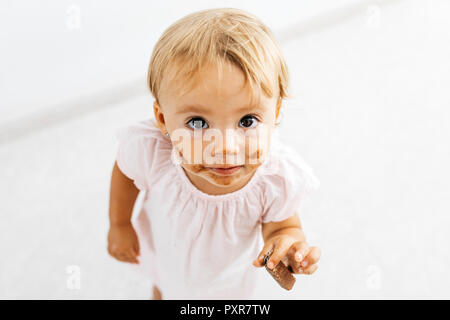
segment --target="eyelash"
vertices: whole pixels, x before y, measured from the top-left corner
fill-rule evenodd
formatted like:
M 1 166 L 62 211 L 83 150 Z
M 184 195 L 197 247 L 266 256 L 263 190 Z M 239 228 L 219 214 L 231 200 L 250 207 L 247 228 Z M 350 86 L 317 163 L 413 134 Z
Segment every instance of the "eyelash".
M 199 117 L 192 117 L 186 122 L 186 126 L 191 129 L 195 130 L 199 130 L 200 129 L 196 129 L 189 125 L 189 122 L 190 124 L 192 120 L 199 120 L 205 122 L 207 125 L 207 123 L 203 118 Z M 257 115 L 252 114 L 248 114 L 244 116 L 239 120 L 239 124 L 244 118 L 249 117 L 255 120 L 256 120 L 257 123 L 261 122 Z M 243 128 L 249 129 L 253 128 L 251 127 L 245 127 Z M 207 128 L 203 128 L 201 129 L 205 129 Z
M 196 130 L 196 128 L 194 128 L 188 124 L 192 121 L 195 120 L 199 121 L 197 120 L 199 119 L 200 121 L 204 121 L 206 124 L 206 122 L 203 118 L 199 117 L 194 117 L 190 118 L 186 123 L 186 126 L 191 129 Z

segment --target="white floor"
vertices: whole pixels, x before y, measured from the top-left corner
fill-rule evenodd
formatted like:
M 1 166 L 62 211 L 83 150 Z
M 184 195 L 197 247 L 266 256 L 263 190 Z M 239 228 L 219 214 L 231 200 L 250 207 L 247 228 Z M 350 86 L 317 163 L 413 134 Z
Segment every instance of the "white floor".
M 394 1 L 390 6 L 384 1 L 359 1 L 365 5 L 341 21 L 325 16 L 314 30 L 302 33 L 306 25 L 292 25 L 291 33 L 302 35 L 283 41 L 283 47 L 291 72 L 293 98 L 285 104 L 281 130 L 285 139 L 295 146 L 314 169 L 321 181 L 321 188 L 307 200 L 300 215 L 310 243 L 322 247 L 323 255 L 319 269 L 313 277 L 300 276 L 293 292 L 283 292 L 268 275 L 259 286 L 259 297 L 272 299 L 359 298 L 450 298 L 450 249 L 450 214 L 450 169 L 449 127 L 450 113 L 450 44 L 449 1 Z M 103 108 L 92 105 L 94 111 L 0 144 L 0 192 L 1 196 L 0 231 L 0 298 L 87 299 L 149 299 L 152 284 L 125 265 L 107 256 L 106 244 L 109 180 L 116 149 L 115 131 L 119 126 L 152 116 L 152 97 L 144 92 Z M 12 119 L 21 113 L 11 107 L 18 93 L 12 94 L 2 102 L 2 114 Z M 17 105 L 30 105 L 24 93 Z M 6 89 L 4 75 L 0 85 Z

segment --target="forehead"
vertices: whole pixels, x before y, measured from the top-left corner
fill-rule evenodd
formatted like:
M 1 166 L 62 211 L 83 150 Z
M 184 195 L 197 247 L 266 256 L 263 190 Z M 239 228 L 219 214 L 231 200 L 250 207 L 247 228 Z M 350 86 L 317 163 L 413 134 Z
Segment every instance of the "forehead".
M 263 101 L 271 99 L 264 95 L 260 87 L 252 88 L 246 79 L 242 69 L 230 62 L 226 61 L 219 65 L 209 64 L 204 66 L 191 76 L 183 74 L 182 70 L 178 69 L 174 66 L 170 68 L 163 80 L 160 99 L 161 104 L 175 106 L 217 106 L 234 105 L 240 107 L 258 105 Z

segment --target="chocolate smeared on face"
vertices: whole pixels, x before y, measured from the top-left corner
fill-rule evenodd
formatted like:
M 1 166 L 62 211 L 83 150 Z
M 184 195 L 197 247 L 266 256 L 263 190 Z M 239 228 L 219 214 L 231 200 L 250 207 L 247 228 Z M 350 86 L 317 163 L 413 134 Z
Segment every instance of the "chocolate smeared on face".
M 165 131 L 169 132 L 171 140 L 181 156 L 178 162 L 183 168 L 191 182 L 198 188 L 207 193 L 216 194 L 224 194 L 238 190 L 247 184 L 254 175 L 257 169 L 264 161 L 270 142 L 270 137 L 274 126 L 279 105 L 279 92 L 274 92 L 273 96 L 268 96 L 258 87 L 251 87 L 240 67 L 226 60 L 219 71 L 215 65 L 205 64 L 195 85 L 189 90 L 181 94 L 171 82 L 178 81 L 176 77 L 168 77 L 164 82 L 162 93 L 155 109 L 155 117 L 159 120 L 158 113 L 164 113 L 164 120 L 161 124 Z M 273 81 L 278 82 L 276 76 Z

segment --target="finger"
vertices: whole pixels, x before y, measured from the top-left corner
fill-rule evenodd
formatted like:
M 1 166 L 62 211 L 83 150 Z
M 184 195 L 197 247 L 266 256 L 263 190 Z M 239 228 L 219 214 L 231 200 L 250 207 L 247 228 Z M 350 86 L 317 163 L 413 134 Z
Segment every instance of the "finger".
M 140 249 L 138 241 L 133 247 L 135 252 L 135 255 L 138 256 L 140 255 Z
M 313 264 L 308 267 L 304 269 L 303 268 L 303 273 L 306 274 L 310 275 L 314 273 L 318 268 L 318 264 Z
M 267 263 L 267 267 L 272 270 L 281 260 L 287 253 L 290 247 L 291 242 L 289 241 L 278 241 L 275 245 L 273 252 L 270 258 Z
M 273 242 L 266 242 L 264 246 L 259 255 L 257 259 L 253 261 L 253 265 L 256 267 L 260 267 L 264 266 L 264 258 L 273 248 Z
M 307 254 L 309 249 L 307 243 L 298 241 L 291 245 L 291 247 L 290 247 L 287 255 L 287 259 L 288 263 L 291 268 L 293 273 L 300 273 L 301 263 L 301 261 L 306 254 Z
M 139 262 L 138 258 L 137 258 L 139 254 L 136 254 L 133 259 L 133 263 L 139 264 Z
M 126 253 L 117 253 L 117 251 L 114 255 L 115 258 L 120 261 L 125 262 L 135 262 L 135 258 Z
M 134 263 L 138 263 L 137 258 L 135 253 L 134 248 L 130 248 L 127 253 L 126 256 L 128 260 L 128 262 Z
M 137 259 L 128 255 L 124 257 L 124 261 L 126 262 L 133 263 L 138 263 Z
M 128 258 L 122 254 L 117 254 L 117 253 L 113 255 L 114 258 L 120 261 L 124 262 L 128 262 Z
M 116 259 L 119 259 L 119 255 L 117 251 L 113 246 L 109 246 L 108 248 L 108 252 L 110 256 Z
M 295 261 L 300 262 L 309 254 L 310 249 L 307 243 L 303 241 L 302 242 L 298 242 L 294 243 L 295 252 L 294 257 Z
M 127 262 L 134 263 L 138 264 L 138 262 L 137 258 L 128 256 L 127 258 Z
M 286 266 L 287 265 L 290 272 L 296 274 L 302 273 L 300 262 L 296 261 L 294 258 L 294 254 L 287 254 L 286 257 L 287 263 L 285 262 Z M 284 261 L 283 258 L 282 261 Z
M 301 267 L 304 269 L 308 267 L 309 266 L 316 264 L 319 260 L 321 255 L 321 251 L 319 247 L 311 247 L 309 253 L 301 263 Z

